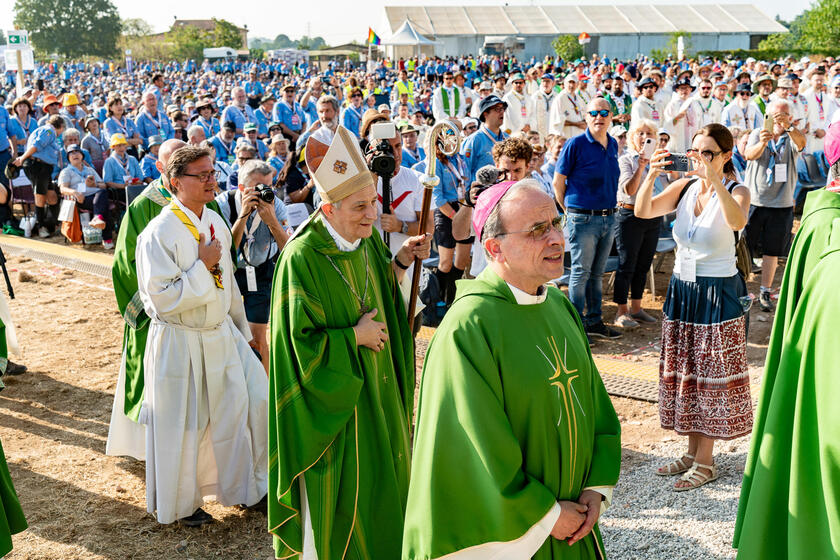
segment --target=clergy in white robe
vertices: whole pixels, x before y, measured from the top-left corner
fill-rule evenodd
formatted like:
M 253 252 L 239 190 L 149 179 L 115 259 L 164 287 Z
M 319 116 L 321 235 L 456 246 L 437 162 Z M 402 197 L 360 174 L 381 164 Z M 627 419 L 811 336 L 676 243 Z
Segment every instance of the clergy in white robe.
M 670 132 L 671 138 L 668 149 L 676 153 L 684 153 L 691 145 L 693 136 L 702 126 L 702 111 L 696 98 L 690 97 L 695 88 L 687 79 L 676 84 L 677 95 L 672 98 L 665 108 L 665 128 Z
M 151 319 L 144 363 L 146 391 L 138 420 L 146 425 L 146 476 L 148 512 L 156 512 L 159 523 L 210 518 L 200 509 L 205 498 L 213 496 L 222 505 L 256 505 L 267 493 L 267 420 L 268 384 L 264 369 L 248 344 L 251 337 L 230 253 L 231 236 L 221 216 L 203 206 L 212 198 L 215 182 L 208 150 L 187 146 L 175 152 L 166 167 L 176 198 L 139 234 L 136 253 L 139 291 L 145 311 Z M 208 246 L 199 251 L 199 243 Z

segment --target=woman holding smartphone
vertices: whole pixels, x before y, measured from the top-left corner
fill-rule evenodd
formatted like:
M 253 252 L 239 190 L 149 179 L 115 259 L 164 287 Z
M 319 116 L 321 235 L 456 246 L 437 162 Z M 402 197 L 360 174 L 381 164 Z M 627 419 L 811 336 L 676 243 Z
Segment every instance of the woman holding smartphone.
M 693 168 L 685 177 L 674 182 L 654 197 L 654 184 L 672 158 L 668 151 L 658 149 L 651 158 L 650 171 L 638 191 L 634 212 L 639 218 L 654 218 L 677 210 L 673 232 L 677 247 L 677 259 L 665 300 L 661 347 L 659 400 L 661 426 L 688 437 L 688 450 L 678 459 L 658 469 L 655 474 L 666 476 L 684 473 L 674 486 L 675 491 L 691 490 L 717 479 L 719 475 L 713 460 L 714 441 L 738 438 L 751 433 L 753 418 L 746 354 L 747 311 L 750 304 L 744 280 L 736 268 L 736 233 L 746 226 L 751 192 L 743 185 L 726 177 L 734 172 L 731 160 L 734 141 L 729 129 L 719 124 L 711 124 L 697 131 L 687 152 Z
M 619 262 L 615 278 L 613 300 L 618 307 L 615 325 L 624 328 L 637 328 L 640 322 L 655 323 L 656 319 L 642 309 L 641 302 L 648 271 L 653 261 L 660 232 L 661 217 L 639 218 L 634 213 L 637 193 L 644 177 L 648 172 L 650 159 L 656 147 L 657 131 L 656 124 L 649 119 L 635 121 L 628 134 L 628 151 L 618 159 L 620 172 L 617 197 L 616 240 Z M 668 183 L 665 175 L 655 178 L 654 193 L 658 195 Z M 630 295 L 630 305 L 628 309 L 628 291 Z

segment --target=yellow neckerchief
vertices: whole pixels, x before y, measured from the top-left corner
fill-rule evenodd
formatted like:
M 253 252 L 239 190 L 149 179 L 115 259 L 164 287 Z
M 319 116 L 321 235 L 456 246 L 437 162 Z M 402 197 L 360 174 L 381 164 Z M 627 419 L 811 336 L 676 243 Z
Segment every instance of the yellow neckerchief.
M 170 208 L 173 214 L 181 221 L 194 237 L 197 242 L 200 242 L 200 235 L 197 227 L 178 205 L 177 206 L 173 198 L 170 204 Z M 216 288 L 223 289 L 222 276 L 222 272 L 218 262 L 210 271 L 210 272 L 213 277 Z M 214 227 L 210 224 L 211 240 L 215 240 Z

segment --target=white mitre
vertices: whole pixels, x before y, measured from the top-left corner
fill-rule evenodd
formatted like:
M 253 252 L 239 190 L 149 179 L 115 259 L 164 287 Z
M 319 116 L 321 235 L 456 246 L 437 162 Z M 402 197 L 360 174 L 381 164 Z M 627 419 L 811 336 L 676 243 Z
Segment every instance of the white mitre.
M 357 140 L 349 130 L 339 124 L 334 135 L 324 134 L 313 134 L 307 142 L 305 149 L 305 160 L 322 200 L 327 203 L 337 202 L 369 186 L 375 185 L 374 178 L 367 166 Z

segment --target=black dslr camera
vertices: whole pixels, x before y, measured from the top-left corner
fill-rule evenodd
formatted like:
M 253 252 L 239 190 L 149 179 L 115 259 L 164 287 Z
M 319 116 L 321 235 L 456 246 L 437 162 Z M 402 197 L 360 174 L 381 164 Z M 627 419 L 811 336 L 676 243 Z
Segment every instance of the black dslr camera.
M 272 203 L 275 198 L 275 194 L 272 188 L 267 185 L 260 184 L 255 186 L 255 190 L 260 200 L 268 203 Z
M 369 166 L 370 171 L 379 176 L 385 178 L 391 178 L 396 168 L 396 161 L 394 155 L 392 146 L 389 140 L 397 136 L 395 125 L 389 121 L 384 123 L 377 123 L 371 126 L 371 134 L 372 138 L 368 149 L 371 155 Z

